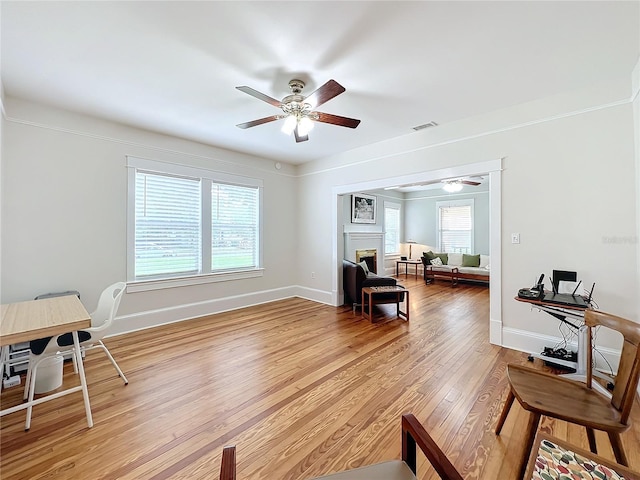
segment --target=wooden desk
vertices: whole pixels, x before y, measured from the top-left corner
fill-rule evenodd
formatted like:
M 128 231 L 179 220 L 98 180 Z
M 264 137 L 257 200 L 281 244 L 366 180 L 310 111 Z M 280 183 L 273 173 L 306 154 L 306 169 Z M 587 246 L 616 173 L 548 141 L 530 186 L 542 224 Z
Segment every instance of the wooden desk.
M 378 287 L 366 287 L 362 288 L 362 297 L 361 301 L 362 307 L 362 316 L 372 322 L 372 315 L 373 307 L 376 303 L 380 304 L 396 303 L 398 317 L 404 317 L 408 322 L 409 318 L 409 291 L 400 286 L 380 286 Z M 403 294 L 406 305 L 405 312 L 401 311 L 400 305 Z M 365 300 L 368 296 L 368 313 L 367 310 L 367 304 Z M 384 299 L 379 298 L 384 295 Z
M 515 300 L 524 303 L 528 304 L 532 307 L 548 314 L 570 326 L 576 333 L 578 341 L 577 362 L 569 361 L 546 356 L 541 354 L 530 353 L 530 356 L 575 369 L 575 373 L 562 374 L 565 378 L 586 382 L 587 372 L 587 341 L 588 329 L 584 324 L 584 313 L 587 308 L 571 305 L 564 305 L 548 302 L 538 299 L 521 298 L 516 295 Z M 612 393 L 597 382 L 593 382 L 593 388 L 610 398 Z M 598 376 L 606 381 L 610 381 L 610 379 L 593 368 L 592 372 L 594 376 Z M 567 320 L 568 316 L 572 321 Z
M 408 266 L 410 265 L 414 265 L 415 267 L 415 275 L 417 279 L 418 277 L 418 266 L 422 264 L 422 262 L 420 261 L 406 260 L 400 260 L 396 261 L 396 276 L 400 275 L 399 274 L 399 265 L 404 263 L 405 267 L 405 278 L 408 274 Z
M 23 409 L 31 410 L 33 406 L 78 391 L 82 391 L 83 395 L 88 426 L 93 426 L 87 386 L 77 330 L 91 327 L 91 318 L 77 296 L 65 296 L 1 305 L 0 316 L 0 345 L 4 346 L 25 341 L 72 332 L 75 353 L 80 381 L 80 385 L 26 402 L 16 406 L 0 410 L 0 417 Z M 26 424 L 25 430 L 29 429 L 30 425 Z

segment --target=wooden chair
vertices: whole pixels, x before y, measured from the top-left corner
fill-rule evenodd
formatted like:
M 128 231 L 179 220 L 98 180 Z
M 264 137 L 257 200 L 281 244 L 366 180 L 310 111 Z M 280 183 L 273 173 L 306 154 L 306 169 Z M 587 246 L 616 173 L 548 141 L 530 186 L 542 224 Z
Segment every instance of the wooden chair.
M 542 432 L 536 435 L 524 479 L 557 478 L 570 478 L 564 475 L 568 469 L 572 472 L 571 478 L 605 478 L 609 479 L 620 478 L 627 480 L 640 480 L 640 474 L 618 464 L 576 447 L 565 441 L 560 440 Z
M 402 460 L 394 460 L 320 477 L 316 480 L 324 479 L 329 480 L 354 480 L 358 479 L 377 480 L 416 480 L 416 444 L 431 463 L 442 480 L 464 480 L 413 414 L 404 414 L 402 418 Z M 226 446 L 223 451 L 220 475 L 220 480 L 236 480 L 235 446 Z
M 640 374 L 640 324 L 616 316 L 593 310 L 586 310 L 585 315 L 585 323 L 588 328 L 587 361 L 587 378 L 585 383 L 570 380 L 519 365 L 508 365 L 507 372 L 510 388 L 503 410 L 494 431 L 499 435 L 515 398 L 523 408 L 531 413 L 525 435 L 526 440 L 525 449 L 521 459 L 518 478 L 523 478 L 526 465 L 534 440 L 541 416 L 547 416 L 584 426 L 586 430 L 591 451 L 597 453 L 594 430 L 607 431 L 617 462 L 625 466 L 629 466 L 620 435 L 630 427 L 630 413 L 634 402 Z M 611 399 L 592 389 L 592 339 L 593 327 L 603 326 L 620 332 L 624 339 L 618 370 Z

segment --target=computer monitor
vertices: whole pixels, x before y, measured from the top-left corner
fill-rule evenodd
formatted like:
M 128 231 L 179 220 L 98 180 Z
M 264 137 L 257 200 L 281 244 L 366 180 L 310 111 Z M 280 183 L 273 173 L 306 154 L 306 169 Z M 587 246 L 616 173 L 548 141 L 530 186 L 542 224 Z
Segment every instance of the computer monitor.
M 552 280 L 554 292 L 558 293 L 559 289 L 559 285 L 560 281 L 576 282 L 577 278 L 577 272 L 573 271 L 553 270 L 552 275 Z

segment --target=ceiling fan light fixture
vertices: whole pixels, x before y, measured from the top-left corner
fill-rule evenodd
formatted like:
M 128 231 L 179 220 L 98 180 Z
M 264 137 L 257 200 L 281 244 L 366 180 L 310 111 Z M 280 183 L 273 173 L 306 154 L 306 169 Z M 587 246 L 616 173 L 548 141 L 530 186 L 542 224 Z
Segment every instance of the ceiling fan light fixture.
M 306 84 L 302 81 L 295 79 L 288 83 L 293 93 L 285 97 L 280 101 L 256 90 L 247 86 L 238 86 L 236 89 L 281 109 L 283 114 L 269 116 L 244 123 L 236 124 L 237 128 L 246 129 L 278 120 L 286 120 L 280 130 L 288 135 L 295 133 L 296 144 L 309 140 L 308 134 L 317 122 L 346 127 L 354 129 L 360 124 L 360 120 L 321 112 L 314 111 L 314 108 L 323 104 L 344 92 L 345 88 L 334 80 L 328 81 L 309 95 L 305 96 L 300 93 Z
M 297 124 L 297 119 L 295 115 L 290 115 L 286 117 L 286 118 L 281 129 L 282 132 L 288 135 L 291 135 L 295 129 Z
M 308 117 L 304 116 L 298 122 L 298 134 L 301 136 L 305 136 L 314 128 L 314 124 L 312 120 Z
M 452 193 L 458 192 L 462 190 L 463 186 L 461 182 L 456 181 L 452 181 L 454 182 L 445 182 L 442 188 L 447 192 Z

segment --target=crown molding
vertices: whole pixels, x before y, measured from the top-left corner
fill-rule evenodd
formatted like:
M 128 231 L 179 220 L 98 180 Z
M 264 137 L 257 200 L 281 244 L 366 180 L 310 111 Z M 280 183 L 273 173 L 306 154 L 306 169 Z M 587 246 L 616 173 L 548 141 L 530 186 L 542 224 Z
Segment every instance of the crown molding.
M 500 128 L 489 130 L 475 134 L 458 137 L 417 147 L 368 158 L 358 161 L 299 174 L 299 178 L 349 168 L 354 166 L 367 164 L 372 162 L 426 150 L 443 146 L 493 135 L 523 128 L 535 125 L 584 114 L 616 107 L 631 103 L 634 98 L 629 98 L 572 111 L 525 122 L 518 123 Z

